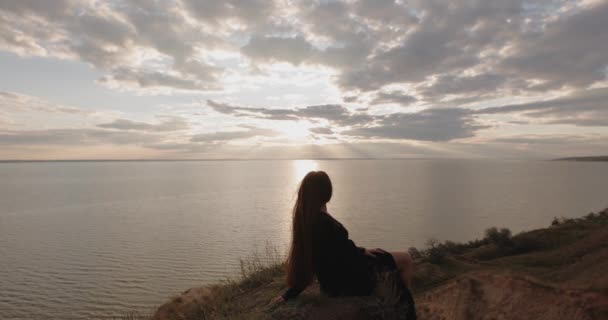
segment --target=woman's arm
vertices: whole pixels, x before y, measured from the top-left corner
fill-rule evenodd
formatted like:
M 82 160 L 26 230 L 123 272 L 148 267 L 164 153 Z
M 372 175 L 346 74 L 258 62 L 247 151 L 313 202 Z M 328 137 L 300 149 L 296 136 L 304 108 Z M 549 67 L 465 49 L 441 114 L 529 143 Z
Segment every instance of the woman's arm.
M 282 295 L 281 295 L 285 301 L 292 299 L 298 296 L 304 289 L 305 288 L 299 289 L 289 287 Z
M 281 295 L 274 298 L 270 301 L 270 305 L 281 303 L 294 298 L 298 296 L 303 290 L 304 289 L 297 289 L 289 287 L 282 295 Z

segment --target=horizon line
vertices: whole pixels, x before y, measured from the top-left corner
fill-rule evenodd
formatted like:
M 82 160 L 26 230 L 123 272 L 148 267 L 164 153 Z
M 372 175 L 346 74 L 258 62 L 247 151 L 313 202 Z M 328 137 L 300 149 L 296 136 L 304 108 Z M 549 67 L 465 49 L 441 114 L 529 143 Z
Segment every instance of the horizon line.
M 320 157 L 318 158 L 202 158 L 190 159 L 186 158 L 166 159 L 148 159 L 144 158 L 140 159 L 136 158 L 132 159 L 0 159 L 0 163 L 24 163 L 47 162 L 194 162 L 217 161 L 284 161 L 307 160 L 536 160 L 564 160 L 573 158 L 574 157 L 562 158 L 468 158 L 446 157 L 352 157 L 342 158 Z

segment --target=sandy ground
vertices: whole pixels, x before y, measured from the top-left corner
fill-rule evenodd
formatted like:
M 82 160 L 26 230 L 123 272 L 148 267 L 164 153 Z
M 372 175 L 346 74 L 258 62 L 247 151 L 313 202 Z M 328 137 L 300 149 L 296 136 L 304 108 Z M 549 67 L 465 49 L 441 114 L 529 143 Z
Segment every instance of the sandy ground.
M 566 289 L 542 283 L 532 278 L 513 274 L 481 271 L 465 274 L 419 296 L 417 300 L 418 315 L 421 320 L 457 319 L 488 319 L 523 319 L 565 319 L 576 320 L 599 319 L 608 319 L 608 295 L 588 290 Z

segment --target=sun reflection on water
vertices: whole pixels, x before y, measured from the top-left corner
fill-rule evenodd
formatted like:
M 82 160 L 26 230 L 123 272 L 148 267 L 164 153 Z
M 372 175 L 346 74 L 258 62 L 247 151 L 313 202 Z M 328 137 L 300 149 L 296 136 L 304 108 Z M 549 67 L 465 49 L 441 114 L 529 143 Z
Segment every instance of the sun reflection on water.
M 297 182 L 300 182 L 303 178 L 308 172 L 318 170 L 318 162 L 314 160 L 294 160 L 293 162 L 295 178 Z

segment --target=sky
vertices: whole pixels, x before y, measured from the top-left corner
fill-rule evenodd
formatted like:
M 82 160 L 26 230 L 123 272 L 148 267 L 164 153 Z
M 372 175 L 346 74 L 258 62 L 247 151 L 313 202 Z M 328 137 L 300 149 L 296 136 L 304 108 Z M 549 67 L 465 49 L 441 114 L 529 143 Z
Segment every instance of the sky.
M 608 154 L 608 1 L 424 0 L 407 1 L 379 0 L 327 1 L 257 0 L 51 0 L 0 0 L 0 159 L 180 159 L 323 158 L 487 158 L 532 159 Z

